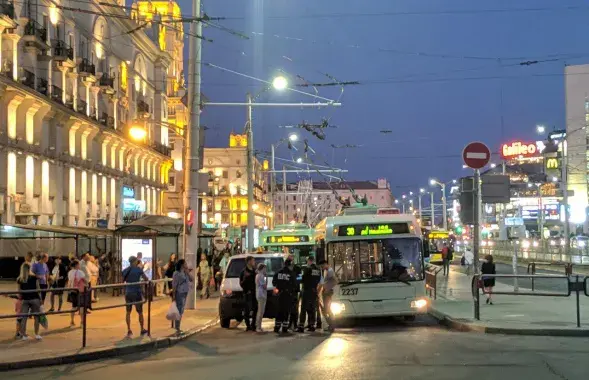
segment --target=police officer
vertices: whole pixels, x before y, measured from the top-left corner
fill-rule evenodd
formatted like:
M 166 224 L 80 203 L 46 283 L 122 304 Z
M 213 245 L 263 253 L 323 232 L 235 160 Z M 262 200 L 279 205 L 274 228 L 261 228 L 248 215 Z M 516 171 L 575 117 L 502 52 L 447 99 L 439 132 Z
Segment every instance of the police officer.
M 290 312 L 289 319 L 289 323 L 288 328 L 294 330 L 296 329 L 299 316 L 300 294 L 300 281 L 302 272 L 302 268 L 296 264 L 294 259 L 294 255 L 292 253 L 287 257 L 292 263 L 292 269 L 294 273 L 296 284 L 294 290 L 293 301 Z
M 307 259 L 307 267 L 303 270 L 302 281 L 303 290 L 302 293 L 302 304 L 299 322 L 297 332 L 303 333 L 306 318 L 308 314 L 309 326 L 309 331 L 315 331 L 315 319 L 317 312 L 318 288 L 321 278 L 321 270 L 315 263 L 314 257 L 310 256 Z
M 286 260 L 285 265 L 282 269 L 275 273 L 272 284 L 278 293 L 278 311 L 275 323 L 274 332 L 278 333 L 281 327 L 284 333 L 288 332 L 288 320 L 292 305 L 295 292 L 295 288 L 297 283 L 291 260 Z

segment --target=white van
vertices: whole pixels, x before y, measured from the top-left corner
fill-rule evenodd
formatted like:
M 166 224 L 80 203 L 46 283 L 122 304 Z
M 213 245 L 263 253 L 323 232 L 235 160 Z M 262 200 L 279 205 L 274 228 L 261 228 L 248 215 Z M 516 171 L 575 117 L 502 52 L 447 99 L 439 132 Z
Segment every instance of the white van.
M 273 292 L 272 280 L 275 273 L 283 268 L 285 259 L 284 254 L 278 253 L 252 253 L 232 256 L 229 261 L 220 289 L 221 296 L 220 297 L 219 307 L 220 325 L 224 328 L 228 328 L 232 319 L 234 319 L 240 322 L 243 320 L 243 291 L 239 283 L 239 277 L 245 266 L 245 260 L 247 256 L 255 256 L 256 268 L 259 263 L 265 263 L 267 268 L 268 298 L 264 315 L 265 318 L 275 318 L 278 304 L 278 298 Z

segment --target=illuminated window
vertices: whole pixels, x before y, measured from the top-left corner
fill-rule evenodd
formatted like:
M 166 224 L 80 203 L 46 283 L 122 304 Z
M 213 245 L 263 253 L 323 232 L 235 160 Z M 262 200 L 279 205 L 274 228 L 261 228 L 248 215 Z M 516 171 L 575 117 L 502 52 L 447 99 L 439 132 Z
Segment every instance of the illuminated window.
M 128 70 L 126 62 L 122 61 L 120 65 L 120 88 L 125 91 L 127 90 L 128 82 Z

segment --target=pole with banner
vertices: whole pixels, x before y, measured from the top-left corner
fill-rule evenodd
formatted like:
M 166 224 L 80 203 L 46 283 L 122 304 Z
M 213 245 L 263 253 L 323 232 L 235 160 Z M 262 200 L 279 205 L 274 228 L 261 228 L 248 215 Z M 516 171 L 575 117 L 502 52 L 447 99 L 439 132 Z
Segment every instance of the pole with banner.
M 491 157 L 490 149 L 484 144 L 480 142 L 472 142 L 465 147 L 463 151 L 463 160 L 466 165 L 474 170 L 474 182 L 473 186 L 474 198 L 474 212 L 473 235 L 473 247 L 475 274 L 479 274 L 479 264 L 480 256 L 479 252 L 480 248 L 480 216 L 481 192 L 480 169 L 484 167 L 488 164 Z

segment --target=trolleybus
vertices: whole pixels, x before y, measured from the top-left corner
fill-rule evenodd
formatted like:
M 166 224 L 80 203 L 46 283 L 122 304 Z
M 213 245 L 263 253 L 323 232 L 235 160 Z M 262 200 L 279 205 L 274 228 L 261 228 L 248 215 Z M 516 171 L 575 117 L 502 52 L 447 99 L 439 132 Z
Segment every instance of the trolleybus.
M 292 224 L 278 225 L 272 230 L 262 231 L 260 235 L 260 246 L 265 250 L 272 252 L 281 252 L 287 254 L 293 254 L 295 260 L 295 264 L 302 265 L 306 264 L 306 258 L 310 255 L 315 255 L 315 249 L 314 230 L 305 224 Z

